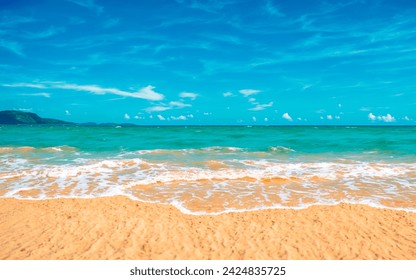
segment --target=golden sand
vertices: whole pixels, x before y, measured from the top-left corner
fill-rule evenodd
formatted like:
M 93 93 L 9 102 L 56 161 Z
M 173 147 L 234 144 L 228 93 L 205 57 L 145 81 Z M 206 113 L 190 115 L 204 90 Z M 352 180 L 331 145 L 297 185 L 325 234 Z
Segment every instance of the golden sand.
M 335 206 L 314 206 L 304 210 L 269 210 L 241 213 L 233 213 L 214 216 L 200 216 L 184 215 L 172 206 L 139 203 L 123 197 L 88 199 L 62 199 L 35 201 L 10 199 L 0 199 L 0 259 L 416 259 L 416 213 L 373 208 L 366 206 L 343 204 Z

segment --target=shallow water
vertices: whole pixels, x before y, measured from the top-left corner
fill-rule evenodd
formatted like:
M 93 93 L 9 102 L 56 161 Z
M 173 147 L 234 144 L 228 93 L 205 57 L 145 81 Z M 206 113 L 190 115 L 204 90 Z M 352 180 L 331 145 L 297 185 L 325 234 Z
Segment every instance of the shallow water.
M 284 208 L 302 208 L 318 204 L 354 203 L 412 211 L 416 211 L 416 127 L 143 127 L 121 128 L 110 127 L 2 126 L 0 130 L 0 196 L 27 199 L 43 199 L 63 197 L 92 197 L 122 195 L 141 201 L 170 204 L 186 213 L 197 214 L 211 214 L 259 209 Z

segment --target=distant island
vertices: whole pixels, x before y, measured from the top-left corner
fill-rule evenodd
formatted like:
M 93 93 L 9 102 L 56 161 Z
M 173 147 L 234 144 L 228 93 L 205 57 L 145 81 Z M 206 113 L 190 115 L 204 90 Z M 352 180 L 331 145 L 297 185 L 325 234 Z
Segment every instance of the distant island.
M 48 118 L 42 118 L 37 115 L 38 114 L 33 113 L 14 110 L 8 110 L 4 111 L 0 111 L 0 124 L 5 124 L 16 125 L 23 124 L 27 125 L 40 124 L 52 124 L 57 125 L 72 124 L 74 123 L 67 122 L 60 120 Z
M 66 125 L 89 126 L 103 126 L 107 127 L 112 126 L 121 126 L 125 127 L 132 126 L 137 126 L 137 125 L 126 123 L 119 124 L 115 123 L 107 123 L 99 124 L 91 122 L 89 123 L 78 123 L 68 122 L 60 120 L 48 118 L 43 118 L 34 113 L 26 112 L 15 110 L 7 110 L 3 111 L 0 111 L 0 125 Z

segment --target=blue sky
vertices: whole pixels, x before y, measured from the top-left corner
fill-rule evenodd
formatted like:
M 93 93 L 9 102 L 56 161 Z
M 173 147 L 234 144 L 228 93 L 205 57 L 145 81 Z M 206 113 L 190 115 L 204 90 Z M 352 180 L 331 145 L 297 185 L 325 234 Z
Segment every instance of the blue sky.
M 43 116 L 78 122 L 128 122 L 147 125 L 229 124 L 258 125 L 349 125 L 416 124 L 416 2 L 412 0 L 319 0 L 313 1 L 253 0 L 164 0 L 142 1 L 88 0 L 0 0 L 0 110 L 11 109 L 27 110 Z

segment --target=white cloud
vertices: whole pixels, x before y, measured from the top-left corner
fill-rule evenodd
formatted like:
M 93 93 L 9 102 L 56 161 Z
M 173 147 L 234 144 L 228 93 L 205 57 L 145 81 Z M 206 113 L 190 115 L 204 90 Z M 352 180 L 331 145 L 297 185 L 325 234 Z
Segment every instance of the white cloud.
M 293 121 L 292 117 L 287 113 L 285 113 L 282 115 L 282 119 L 283 118 L 289 121 Z
M 224 93 L 223 94 L 224 97 L 229 97 L 234 96 L 232 92 L 226 92 Z
M 170 107 L 173 108 L 177 108 L 192 107 L 192 105 L 183 103 L 184 102 L 176 101 L 173 101 L 169 102 Z
M 240 93 L 246 97 L 248 97 L 248 96 L 256 94 L 261 92 L 260 90 L 250 89 L 243 89 L 238 92 Z
M 313 86 L 310 84 L 305 84 L 302 88 L 302 90 L 306 90 L 311 87 Z
M 338 104 L 338 107 L 341 108 L 342 106 L 342 104 Z
M 170 101 L 168 105 L 164 104 L 162 104 L 155 106 L 150 107 L 145 109 L 145 111 L 150 112 L 158 112 L 165 111 L 173 109 L 179 109 L 187 107 L 192 107 L 192 105 L 191 104 L 187 104 L 180 101 Z
M 323 120 L 325 118 L 322 116 L 320 116 L 320 119 Z
M 265 119 L 264 117 L 264 121 L 267 122 L 270 120 L 266 117 Z
M 254 103 L 256 100 L 255 98 L 250 98 L 249 97 L 248 102 Z
M 387 116 L 379 116 L 377 117 L 378 119 L 383 121 L 386 122 L 394 122 L 395 120 L 395 118 L 390 114 L 385 115 Z
M 406 115 L 403 119 L 407 121 L 408 121 L 412 120 L 407 116 Z
M 34 88 L 43 89 L 47 88 L 46 86 L 42 84 L 26 83 L 15 83 L 13 84 L 3 84 L 0 86 L 9 87 L 23 87 Z
M 130 118 L 130 117 L 126 112 L 124 115 L 124 119 L 129 120 Z
M 335 116 L 335 119 L 339 120 L 340 118 L 340 116 Z
M 156 87 L 149 85 L 147 86 L 142 88 L 138 91 L 133 93 L 127 93 L 125 96 L 133 97 L 138 98 L 155 101 L 162 100 L 164 99 L 164 95 L 161 94 L 156 92 L 153 89 Z
M 368 115 L 368 118 L 373 121 L 376 120 L 376 116 L 370 112 Z
M 178 117 L 171 116 L 170 118 L 173 120 L 187 120 L 187 117 L 186 117 L 182 115 Z
M 297 120 L 301 121 L 303 119 L 300 117 L 298 117 Z
M 368 118 L 373 121 L 376 120 L 387 122 L 394 122 L 396 121 L 395 117 L 394 117 L 390 114 L 386 114 L 385 116 L 381 115 L 375 116 L 374 114 L 370 113 L 369 112 Z
M 327 115 L 327 119 L 330 120 L 334 119 L 333 118 L 333 116 L 331 115 Z
M 16 108 L 18 109 L 14 108 L 13 109 L 13 110 L 22 111 L 29 112 L 33 111 L 33 108 Z
M 253 116 L 252 119 L 255 123 L 257 120 L 257 118 Z
M 190 118 L 194 118 L 194 115 L 193 114 L 189 114 L 185 117 Z
M 191 100 L 195 100 L 198 96 L 198 94 L 190 92 L 183 92 L 178 95 L 182 98 L 190 98 Z
M 264 110 L 269 107 L 273 106 L 273 102 L 270 102 L 266 104 L 257 104 L 256 107 L 252 108 L 251 108 L 248 110 L 255 111 L 259 111 Z
M 25 94 L 19 94 L 22 96 L 37 96 L 41 97 L 50 98 L 51 95 L 49 93 L 45 92 L 40 92 L 42 93 Z
M 70 111 L 69 110 L 65 110 L 65 114 L 69 116 L 70 115 L 71 115 Z
M 212 113 L 206 112 L 204 112 L 203 115 L 208 116 L 208 115 L 212 115 Z
M 97 95 L 112 94 L 122 96 L 142 99 L 154 101 L 159 101 L 164 99 L 164 95 L 156 92 L 154 90 L 155 87 L 150 85 L 142 88 L 136 92 L 130 92 L 124 91 L 114 88 L 106 88 L 95 85 L 85 85 L 69 84 L 62 82 L 48 82 L 46 83 L 38 83 L 40 84 L 29 83 L 2 84 L 2 86 L 11 87 L 19 87 L 40 88 L 45 89 L 45 88 L 73 90 L 78 91 L 82 91 L 92 93 Z
M 155 106 L 147 108 L 146 107 L 145 111 L 150 112 L 160 112 L 168 110 L 172 109 L 170 108 L 172 107 L 164 106 Z
M 162 115 L 158 115 L 156 116 L 160 119 L 159 120 L 163 121 L 166 120 Z

